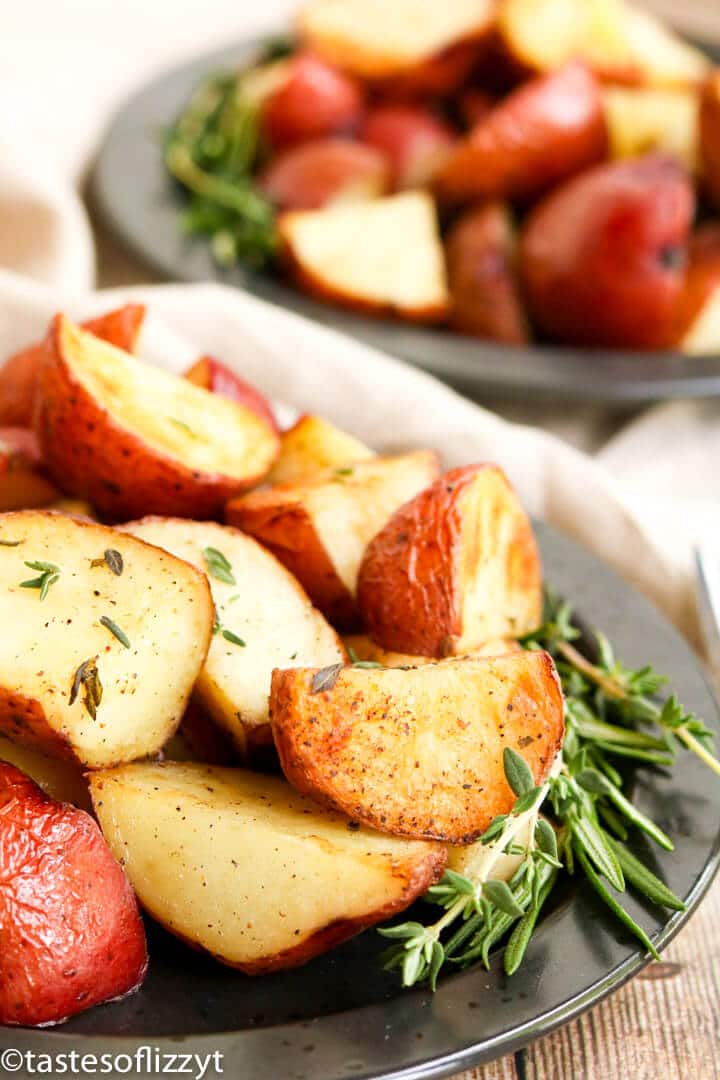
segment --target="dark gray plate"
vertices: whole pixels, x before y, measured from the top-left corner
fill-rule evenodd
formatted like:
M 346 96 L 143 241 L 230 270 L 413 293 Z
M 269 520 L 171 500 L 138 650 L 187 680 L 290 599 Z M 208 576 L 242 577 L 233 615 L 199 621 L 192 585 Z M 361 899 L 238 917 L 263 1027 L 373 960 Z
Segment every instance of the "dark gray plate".
M 150 927 L 151 963 L 149 976 L 142 990 L 125 1001 L 92 1009 L 59 1029 L 39 1032 L 3 1028 L 0 1042 L 22 1049 L 129 1053 L 148 1043 L 170 1052 L 224 1053 L 224 1075 L 249 1080 L 363 1080 L 367 1078 L 420 1078 L 444 1076 L 518 1048 L 570 1019 L 622 985 L 647 963 L 623 929 L 607 915 L 592 890 L 569 882 L 535 934 L 520 974 L 507 980 L 498 954 L 489 972 L 480 966 L 442 980 L 437 993 L 399 991 L 395 980 L 381 971 L 376 957 L 384 946 L 378 934 L 369 931 L 334 952 L 294 972 L 251 979 L 197 956 L 154 927 Z M 587 624 L 605 629 L 625 661 L 638 665 L 648 662 L 666 674 L 683 704 L 717 727 L 718 711 L 696 660 L 687 645 L 652 606 L 600 562 L 546 526 L 538 529 L 548 580 L 574 601 Z M 672 939 L 706 891 L 717 868 L 720 848 L 720 783 L 691 755 L 682 755 L 672 775 L 648 771 L 637 774 L 635 801 L 675 838 L 677 850 L 671 855 L 637 840 L 637 849 L 688 904 L 689 913 L 664 919 L 630 898 L 630 911 L 661 948 Z
M 153 82 L 130 100 L 112 124 L 97 161 L 92 179 L 92 195 L 98 211 L 121 240 L 149 265 L 170 279 L 187 281 L 216 280 L 240 286 L 258 296 L 337 329 L 421 367 L 471 395 L 529 401 L 538 399 L 632 404 L 670 398 L 720 395 L 720 355 L 689 359 L 678 354 L 577 349 L 549 346 L 509 347 L 442 331 L 362 316 L 312 300 L 275 275 L 238 268 L 223 271 L 213 261 L 206 240 L 183 238 L 177 226 L 182 197 L 164 168 L 158 135 L 183 107 L 198 82 L 209 73 L 250 63 L 258 41 L 247 41 L 182 66 Z

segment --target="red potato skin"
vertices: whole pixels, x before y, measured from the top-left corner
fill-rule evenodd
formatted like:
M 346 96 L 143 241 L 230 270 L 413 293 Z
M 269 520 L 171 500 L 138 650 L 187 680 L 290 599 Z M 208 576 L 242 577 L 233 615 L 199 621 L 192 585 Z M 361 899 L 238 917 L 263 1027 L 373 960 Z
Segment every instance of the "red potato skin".
M 76 762 L 76 758 L 69 741 L 63 735 L 48 724 L 44 711 L 37 701 L 8 688 L 0 688 L 0 733 L 13 740 L 50 755 L 66 760 Z
M 24 428 L 0 428 L 0 512 L 6 512 L 18 509 L 40 507 L 46 506 L 58 497 L 59 491 L 43 473 L 43 465 L 37 440 L 32 430 Z
M 391 164 L 393 188 L 397 189 L 425 186 L 430 182 L 456 140 L 455 132 L 428 108 L 410 104 L 379 105 L 368 112 L 362 125 L 359 136 L 364 143 L 382 153 Z
M 251 535 L 267 548 L 298 579 L 313 603 L 325 616 L 332 625 L 341 628 L 353 628 L 357 622 L 357 610 L 355 600 L 338 575 L 327 552 L 321 543 L 306 510 L 301 504 L 292 502 L 278 503 L 278 493 L 282 491 L 282 487 L 266 492 L 255 492 L 251 503 L 241 498 L 229 502 L 225 511 L 226 522 Z
M 462 496 L 481 471 L 495 466 L 473 465 L 453 469 L 399 509 L 367 547 L 359 573 L 357 601 L 363 622 L 372 639 L 387 650 L 440 658 L 452 653 L 451 642 L 461 634 L 461 608 L 456 587 L 456 559 L 461 543 L 463 521 Z M 540 559 L 529 521 L 518 522 L 513 550 L 517 554 L 512 577 L 520 587 L 533 587 L 541 578 Z
M 445 242 L 446 258 L 451 304 L 450 322 L 455 329 L 478 337 L 510 344 L 526 344 L 531 338 L 520 290 L 517 268 L 517 243 L 509 209 L 501 202 L 490 202 L 467 212 L 454 223 Z
M 688 262 L 684 285 L 678 309 L 676 336 L 677 342 L 681 342 L 696 320 L 711 297 L 720 286 L 720 223 L 709 223 L 697 229 L 690 240 Z
M 364 94 L 360 83 L 310 52 L 302 52 L 293 57 L 287 79 L 267 98 L 262 111 L 262 129 L 274 147 L 280 147 L 333 134 L 353 132 L 360 118 L 364 105 Z
M 260 175 L 259 184 L 266 195 L 282 210 L 307 210 L 318 209 L 344 197 L 379 197 L 388 191 L 390 170 L 386 155 L 378 149 L 337 137 L 328 137 L 289 148 L 275 157 Z
M 0 425 L 32 427 L 37 374 L 47 348 L 46 339 L 13 355 L 0 370 Z M 145 306 L 137 304 L 130 304 L 82 324 L 84 329 L 128 352 L 133 352 L 145 315 Z
M 600 85 L 590 69 L 580 61 L 573 61 L 555 72 L 534 79 L 512 92 L 487 114 L 456 148 L 436 176 L 435 185 L 440 199 L 453 203 L 483 198 L 530 199 L 547 190 L 560 181 L 606 158 L 608 153 L 608 138 Z
M 367 714 L 387 739 L 412 745 L 413 712 L 395 711 L 392 698 L 381 693 L 367 701 L 359 688 L 342 696 L 342 701 L 333 700 L 333 690 L 312 692 L 312 682 L 316 669 L 274 670 L 269 701 L 273 732 L 283 773 L 296 790 L 333 811 L 343 813 L 363 825 L 394 835 L 459 844 L 471 844 L 482 834 L 496 815 L 510 813 L 516 798 L 503 775 L 502 780 L 479 771 L 467 787 L 456 784 L 452 819 L 438 813 L 437 787 L 432 786 L 432 796 L 419 794 L 419 803 L 401 800 L 401 814 L 384 799 L 372 797 L 372 790 L 387 791 L 385 770 L 395 770 L 396 763 L 388 764 L 380 737 L 373 761 L 364 756 L 373 750 L 370 742 L 353 738 L 356 719 Z M 564 734 L 564 701 L 559 677 L 549 653 L 534 653 L 530 665 L 515 681 L 509 705 L 514 720 L 498 722 L 502 740 L 523 755 L 537 785 L 544 782 L 562 745 Z M 349 767 L 359 775 L 359 780 L 346 777 Z M 467 726 L 461 716 L 454 721 L 460 729 Z M 346 668 L 339 679 L 351 677 L 352 668 Z M 450 743 L 455 735 L 451 726 L 445 733 Z M 514 658 L 507 656 L 494 658 L 497 662 Z
M 443 98 L 452 94 L 468 81 L 473 69 L 483 56 L 488 39 L 486 33 L 472 39 L 456 43 L 418 64 L 394 75 L 372 79 L 371 86 L 378 99 L 401 101 Z
M 657 350 L 674 344 L 678 308 L 684 285 L 688 238 L 696 204 L 691 180 L 672 157 L 652 154 L 642 158 L 599 166 L 559 187 L 535 208 L 525 224 L 520 247 L 520 270 L 530 314 L 541 331 L 557 341 L 575 344 Z
M 720 70 L 716 70 L 709 78 L 703 87 L 701 95 L 699 120 L 701 156 L 703 168 L 705 192 L 710 202 L 716 210 L 720 210 Z
M 2 865 L 0 896 L 0 1023 L 29 1026 L 56 1024 L 94 1005 L 129 994 L 142 983 L 147 967 L 145 935 L 134 894 L 119 864 L 115 861 L 95 821 L 86 812 L 51 799 L 16 767 L 1 763 L 0 768 L 0 858 Z
M 257 389 L 237 375 L 223 362 L 210 356 L 202 356 L 183 376 L 193 384 L 243 405 L 268 422 L 278 435 L 280 431 L 276 418 L 268 401 Z
M 43 393 L 36 409 L 35 430 L 50 472 L 63 491 L 88 501 L 110 519 L 123 521 L 153 513 L 162 515 L 206 519 L 219 515 L 228 499 L 259 482 L 263 474 L 248 476 L 240 480 L 217 474 L 201 473 L 186 466 L 180 461 L 145 444 L 140 437 L 116 423 L 112 416 L 84 387 L 76 377 L 63 355 L 62 316 L 57 316 L 50 337 L 51 343 L 42 366 Z M 82 439 L 67 436 L 82 431 Z

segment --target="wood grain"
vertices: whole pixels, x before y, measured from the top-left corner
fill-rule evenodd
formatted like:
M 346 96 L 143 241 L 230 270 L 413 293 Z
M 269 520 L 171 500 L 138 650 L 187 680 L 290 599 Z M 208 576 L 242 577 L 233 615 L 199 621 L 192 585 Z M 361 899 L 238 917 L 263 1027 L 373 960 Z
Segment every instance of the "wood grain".
M 536 1041 L 518 1055 L 510 1055 L 487 1066 L 465 1072 L 455 1080 L 720 1080 L 720 935 L 716 932 L 720 919 L 720 880 L 716 882 L 691 921 L 664 953 L 661 960 L 600 1005 L 548 1037 Z

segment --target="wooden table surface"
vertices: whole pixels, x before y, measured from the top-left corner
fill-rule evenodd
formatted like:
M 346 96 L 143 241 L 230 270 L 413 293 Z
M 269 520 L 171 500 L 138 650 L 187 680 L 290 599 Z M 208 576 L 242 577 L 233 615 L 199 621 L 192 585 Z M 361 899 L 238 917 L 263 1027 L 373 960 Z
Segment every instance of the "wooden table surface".
M 720 877 L 681 934 L 663 954 L 661 963 L 651 965 L 629 984 L 578 1019 L 524 1049 L 488 1065 L 461 1074 L 454 1080 L 720 1080 Z M 641 0 L 645 6 L 664 16 L 686 32 L 710 39 L 720 40 L 720 0 Z

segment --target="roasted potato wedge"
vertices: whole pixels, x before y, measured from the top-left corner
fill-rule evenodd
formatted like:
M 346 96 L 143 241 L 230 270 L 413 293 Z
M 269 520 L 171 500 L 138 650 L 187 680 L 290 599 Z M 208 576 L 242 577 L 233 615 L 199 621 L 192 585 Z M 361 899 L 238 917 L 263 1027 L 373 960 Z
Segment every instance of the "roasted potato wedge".
M 491 465 L 476 465 L 454 469 L 397 510 L 367 546 L 359 572 L 357 594 L 362 619 L 371 636 L 386 649 L 429 656 L 463 655 L 491 638 L 520 637 L 540 625 L 542 609 L 542 572 L 537 548 L 529 520 L 501 469 Z
M 38 372 L 47 348 L 47 338 L 13 355 L 0 369 L 0 425 L 30 427 L 33 422 L 36 383 Z M 128 304 L 103 316 L 85 322 L 82 329 L 128 352 L 134 352 L 145 314 L 145 306 L 136 304 Z
M 275 206 L 283 210 L 315 210 L 323 207 L 371 199 L 385 194 L 389 190 L 390 166 L 385 154 L 369 145 L 339 137 L 326 137 L 291 147 L 273 158 L 259 177 L 259 185 Z
M 687 43 L 650 13 L 622 0 L 503 0 L 498 10 L 498 25 L 506 50 L 518 66 L 526 70 L 549 71 L 574 58 L 583 58 L 605 81 L 633 85 L 666 86 L 698 85 L 708 70 L 709 62 L 705 54 Z
M 698 228 L 690 239 L 689 257 L 682 297 L 678 312 L 677 344 L 682 351 L 689 355 L 700 355 L 717 353 L 720 349 L 720 224 L 710 222 Z
M 720 210 L 720 68 L 717 68 L 708 78 L 702 89 L 700 108 L 700 149 L 704 188 L 709 201 L 716 210 Z
M 338 635 L 312 605 L 303 590 L 284 566 L 252 538 L 226 526 L 175 519 L 147 518 L 123 527 L 137 537 L 166 550 L 207 573 L 212 591 L 218 628 L 195 686 L 196 698 L 214 721 L 231 735 L 241 757 L 251 757 L 258 749 L 273 743 L 268 718 L 268 700 L 272 670 L 277 667 L 326 665 L 345 660 L 346 654 Z
M 391 668 L 416 667 L 434 662 L 433 657 L 402 653 L 384 649 L 365 634 L 351 634 L 343 636 L 343 640 L 351 660 L 364 664 L 369 663 Z M 471 650 L 469 654 L 475 657 L 500 655 L 510 652 L 522 651 L 522 647 L 515 640 L 498 638 L 490 640 Z
M 131 887 L 90 814 L 48 797 L 35 783 L 12 765 L 0 762 L 0 1023 L 28 1026 L 56 1024 L 98 1003 L 126 995 L 142 982 L 148 965 L 143 925 Z
M 431 322 L 442 320 L 447 313 L 448 299 L 443 253 L 434 201 L 427 191 L 412 191 L 363 202 L 332 206 L 320 210 L 290 211 L 278 217 L 278 231 L 289 273 L 302 289 L 325 300 L 373 314 L 393 315 L 410 321 Z
M 81 767 L 73 762 L 45 755 L 29 747 L 0 736 L 0 761 L 13 765 L 33 780 L 48 796 L 61 802 L 66 802 L 87 810 L 91 809 L 88 786 Z
M 350 626 L 356 618 L 355 595 L 358 571 L 366 546 L 397 508 L 433 482 L 438 473 L 437 456 L 428 450 L 392 457 L 379 457 L 329 471 L 300 483 L 283 485 L 233 500 L 226 507 L 227 521 L 260 540 L 298 578 L 313 602 L 335 625 Z
M 227 499 L 258 482 L 270 468 L 279 449 L 279 438 L 269 423 L 250 409 L 132 357 L 74 326 L 64 316 L 57 316 L 41 371 L 41 387 L 35 417 L 35 429 L 51 475 L 67 493 L 87 499 L 108 516 L 121 519 L 151 512 L 203 518 L 219 512 Z
M 13 630 L 0 636 L 0 733 L 43 752 L 71 759 L 93 769 L 157 752 L 177 727 L 208 650 L 214 619 L 213 601 L 205 575 L 164 551 L 109 528 L 47 511 L 25 511 L 0 516 L 0 622 Z
M 504 202 L 488 201 L 468 210 L 453 223 L 445 242 L 448 279 L 451 301 L 450 323 L 457 330 L 481 338 L 513 344 L 526 344 L 530 338 L 530 330 L 521 294 L 517 263 L 518 236 L 509 207 Z
M 604 109 L 608 130 L 611 156 L 616 159 L 637 157 L 650 152 L 668 153 L 678 159 L 690 173 L 697 174 L 700 166 L 699 131 L 699 94 L 695 88 L 608 87 L 603 92 Z
M 184 378 L 196 385 L 246 407 L 263 419 L 279 434 L 279 429 L 274 413 L 266 397 L 258 390 L 243 379 L 231 368 L 220 360 L 210 356 L 202 356 L 184 374 Z
M 59 493 L 55 486 L 45 474 L 40 457 L 36 439 L 32 430 L 23 428 L 0 428 L 0 512 L 47 506 L 56 499 Z
M 345 466 L 374 457 L 374 452 L 358 439 L 333 425 L 330 421 L 314 414 L 305 414 L 290 428 L 282 434 L 280 453 L 267 478 L 268 483 L 275 485 L 302 482 L 326 470 Z
M 297 790 L 367 826 L 395 835 L 441 840 L 457 845 L 478 839 L 496 815 L 509 812 L 515 798 L 505 778 L 502 753 L 507 746 L 523 755 L 537 783 L 543 782 L 561 745 L 564 732 L 562 690 L 551 657 L 546 653 L 526 651 L 493 657 L 452 659 L 407 670 L 358 668 L 300 669 L 273 672 L 270 708 L 273 733 L 284 774 Z
M 484 116 L 466 137 L 458 142 L 436 175 L 434 183 L 440 198 L 453 203 L 487 198 L 527 199 L 538 195 L 560 181 L 602 160 L 607 156 L 608 142 L 600 85 L 587 64 L 573 60 L 559 69 L 526 82 L 502 100 Z
M 298 20 L 301 37 L 311 49 L 330 62 L 371 82 L 404 79 L 406 91 L 419 72 L 438 57 L 465 43 L 482 39 L 492 27 L 494 11 L 493 0 L 455 0 L 449 5 L 439 5 L 432 0 L 394 0 L 391 5 L 378 0 L 310 0 L 302 9 Z M 450 89 L 445 78 L 440 87 L 446 92 Z M 453 79 L 467 71 L 465 67 L 461 73 L 451 71 Z M 423 89 L 429 89 L 426 79 L 420 83 Z M 431 84 L 431 89 L 437 92 L 441 88 Z
M 438 845 L 400 840 L 362 829 L 353 832 L 346 818 L 324 812 L 278 779 L 242 771 L 187 764 L 139 764 L 92 775 L 91 785 L 96 814 L 113 853 L 123 864 L 143 906 L 173 934 L 250 975 L 297 966 L 405 908 L 442 874 L 447 854 Z

